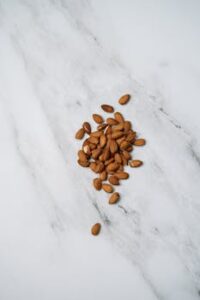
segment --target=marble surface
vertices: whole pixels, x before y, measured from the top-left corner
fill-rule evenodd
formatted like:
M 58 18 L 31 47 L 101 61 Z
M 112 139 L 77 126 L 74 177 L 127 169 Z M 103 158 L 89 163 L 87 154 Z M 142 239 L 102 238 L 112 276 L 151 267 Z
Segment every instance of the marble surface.
M 44 1 L 18 0 L 1 0 L 0 5 L 0 135 L 1 139 L 0 156 L 1 163 L 0 176 L 0 300 L 103 300 L 118 299 L 165 300 L 200 300 L 200 142 L 199 138 L 200 60 L 199 17 L 200 1 L 132 1 L 50 0 Z M 115 106 L 120 94 L 132 93 L 132 103 L 120 109 L 133 124 L 140 136 L 147 139 L 146 148 L 134 150 L 134 157 L 144 161 L 143 168 L 132 171 L 131 178 L 119 188 L 123 200 L 118 205 L 110 207 L 103 192 L 97 192 L 91 187 L 92 173 L 76 165 L 76 153 L 80 145 L 73 137 L 83 120 L 90 120 L 93 112 L 99 112 L 100 103 L 109 103 Z M 102 233 L 95 238 L 90 235 L 90 226 L 97 221 L 102 223 Z

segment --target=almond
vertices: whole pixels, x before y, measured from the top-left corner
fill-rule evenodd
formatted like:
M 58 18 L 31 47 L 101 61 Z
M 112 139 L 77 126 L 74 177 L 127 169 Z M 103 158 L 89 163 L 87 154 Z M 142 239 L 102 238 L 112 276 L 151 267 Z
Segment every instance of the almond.
M 87 156 L 84 152 L 83 150 L 79 150 L 78 152 L 78 156 L 80 160 L 80 161 L 84 162 L 88 160 Z
M 114 160 L 113 156 L 111 159 L 110 157 L 110 159 L 105 161 L 105 166 L 106 166 L 113 162 Z
M 94 121 L 98 124 L 99 124 L 103 123 L 103 119 L 102 116 L 101 116 L 97 114 L 93 114 L 92 116 Z
M 130 146 L 129 142 L 128 142 L 125 140 L 121 142 L 120 147 L 121 150 L 124 150 Z
M 96 137 L 91 136 L 91 137 L 88 138 L 88 141 L 93 144 L 98 144 L 99 143 L 99 139 Z
M 123 166 L 128 165 L 128 160 L 125 158 L 123 154 L 121 154 L 122 162 L 122 164 L 125 165 Z
M 102 189 L 106 192 L 108 193 L 112 193 L 113 191 L 113 187 L 109 184 L 103 183 L 102 185 Z
M 115 140 L 110 140 L 110 152 L 113 154 L 117 152 L 118 148 L 118 146 Z
M 107 139 L 105 135 L 103 133 L 100 137 L 100 145 L 102 149 L 106 144 L 107 140 Z
M 101 131 L 105 129 L 108 125 L 106 123 L 102 123 L 104 124 L 101 124 L 97 126 L 97 130 Z
M 105 130 L 105 134 L 107 135 L 112 133 L 112 127 L 108 125 L 106 129 Z
M 83 167 L 88 167 L 90 163 L 88 162 L 90 161 L 81 161 L 79 158 L 78 163 L 78 164 L 82 166 Z
M 127 103 L 128 103 L 129 99 L 130 99 L 130 95 L 129 94 L 125 94 L 127 95 L 124 95 L 118 100 L 119 104 L 124 105 Z
M 132 143 L 132 141 L 133 143 L 136 137 L 136 132 L 130 131 L 127 136 L 126 139 L 127 141 Z
M 108 180 L 110 184 L 115 185 L 119 185 L 119 178 L 117 176 L 113 175 L 111 175 Z
M 125 121 L 124 124 L 124 132 L 127 133 L 131 128 L 131 122 L 129 121 Z
M 89 157 L 91 154 L 91 153 L 89 145 L 85 145 L 83 148 L 84 153 L 88 155 Z
M 126 148 L 126 151 L 131 152 L 133 151 L 133 146 L 131 144 L 130 146 Z
M 119 112 L 115 112 L 114 114 L 115 120 L 119 122 L 119 123 L 123 123 L 124 122 L 124 118 L 122 114 Z
M 120 179 L 128 179 L 129 178 L 129 174 L 127 172 L 119 171 L 116 173 L 115 172 L 115 176 L 116 176 Z
M 99 223 L 97 223 L 93 225 L 91 229 L 91 234 L 96 236 L 97 235 L 98 235 L 101 229 L 101 224 Z
M 101 190 L 102 186 L 102 182 L 100 178 L 96 178 L 93 180 L 93 184 L 96 190 Z
M 101 172 L 99 176 L 99 178 L 103 181 L 107 180 L 107 172 L 105 170 Z
M 76 132 L 75 137 L 75 138 L 80 140 L 81 139 L 84 137 L 85 131 L 83 128 L 81 128 Z
M 95 172 L 96 172 L 97 164 L 95 162 L 91 162 L 89 166 L 92 171 Z
M 132 167 L 139 167 L 144 163 L 140 160 L 133 160 L 129 162 L 129 166 Z
M 97 144 L 89 144 L 90 150 L 93 150 L 97 148 Z
M 136 139 L 134 143 L 135 146 L 142 146 L 146 144 L 146 143 L 145 139 Z
M 85 132 L 89 134 L 91 133 L 91 124 L 90 126 L 89 122 L 84 122 L 82 126 Z
M 109 199 L 109 204 L 114 204 L 118 202 L 120 198 L 120 196 L 118 192 L 116 192 L 112 194 Z
M 117 122 L 114 118 L 107 118 L 106 123 L 107 121 L 107 124 L 112 126 L 113 125 L 114 125 L 118 124 L 118 120 Z
M 115 162 L 111 163 L 107 166 L 106 170 L 107 168 L 107 171 L 115 171 L 119 168 L 119 164 Z
M 124 124 L 123 123 L 119 123 L 119 124 L 115 126 L 112 130 L 114 131 L 118 131 L 123 130 L 124 126 Z
M 102 151 L 101 149 L 96 149 L 92 151 L 92 158 L 96 160 L 98 158 Z
M 99 138 L 102 134 L 102 132 L 100 131 L 93 131 L 95 132 L 91 132 L 90 137 L 95 137 Z
M 121 164 L 122 163 L 122 159 L 119 153 L 115 153 L 115 154 L 114 158 L 117 163 Z
M 101 105 L 101 107 L 105 112 L 109 113 L 113 113 L 114 112 L 114 108 L 111 106 L 106 104 L 102 104 L 104 105 Z
M 123 149 L 122 153 L 125 158 L 125 159 L 130 160 L 131 159 L 131 155 L 128 151 L 124 150 Z
M 118 170 L 119 171 L 124 171 L 124 166 L 120 164 L 120 166 Z
M 117 139 L 123 136 L 125 134 L 121 131 L 115 131 L 112 133 L 112 137 L 113 139 Z
M 105 166 L 104 166 L 103 162 L 98 162 L 95 170 L 96 173 L 100 173 L 104 170 Z
M 109 148 L 106 148 L 103 153 L 103 161 L 107 161 L 110 157 L 110 152 Z
M 119 144 L 123 143 L 121 142 L 125 140 L 125 137 L 122 137 L 116 140 L 116 141 L 119 146 L 121 145 Z

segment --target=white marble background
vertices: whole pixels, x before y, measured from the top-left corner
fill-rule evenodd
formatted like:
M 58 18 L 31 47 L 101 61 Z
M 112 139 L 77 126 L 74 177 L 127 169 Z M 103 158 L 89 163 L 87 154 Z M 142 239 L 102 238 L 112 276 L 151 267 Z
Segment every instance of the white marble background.
M 85 0 L 0 0 L 0 7 L 0 172 L 0 300 L 122 300 L 200 300 L 200 141 L 199 137 L 200 91 L 200 1 L 163 0 L 135 1 L 127 0 L 103 0 L 99 1 Z M 131 103 L 120 110 L 133 122 L 135 130 L 148 141 L 146 147 L 135 151 L 135 157 L 144 160 L 144 168 L 132 171 L 132 177 L 120 187 L 122 201 L 114 207 L 108 206 L 105 192 L 95 192 L 91 186 L 92 173 L 76 165 L 76 153 L 80 143 L 74 140 L 74 133 L 84 120 L 90 120 L 92 112 L 99 112 L 100 103 L 109 103 L 115 106 L 119 96 L 127 92 L 133 95 Z M 98 237 L 91 237 L 90 232 L 91 224 L 98 221 L 102 222 L 102 231 Z

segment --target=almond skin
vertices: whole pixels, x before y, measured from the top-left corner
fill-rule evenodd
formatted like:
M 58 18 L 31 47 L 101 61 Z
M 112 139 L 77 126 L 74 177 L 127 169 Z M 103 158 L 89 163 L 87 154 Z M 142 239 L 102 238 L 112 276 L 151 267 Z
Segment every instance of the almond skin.
M 111 106 L 106 104 L 102 104 L 104 105 L 101 105 L 101 107 L 105 112 L 109 113 L 113 113 L 114 112 L 114 108 Z
M 119 185 L 119 178 L 117 176 L 113 175 L 111 175 L 108 180 L 110 184 L 115 185 Z
M 139 167 L 144 163 L 140 160 L 133 160 L 129 162 L 129 166 L 132 167 Z
M 115 176 L 116 176 L 120 179 L 128 179 L 129 178 L 129 174 L 127 172 L 119 171 L 116 173 L 115 172 Z
M 93 180 L 93 184 L 96 190 L 101 190 L 102 186 L 102 182 L 100 178 L 96 178 Z
M 108 172 L 112 171 L 116 171 L 119 167 L 119 164 L 115 162 L 111 163 L 106 167 L 108 168 L 106 168 Z
M 107 124 L 112 126 L 113 125 L 117 125 L 118 123 L 119 122 L 115 120 L 117 119 L 111 118 L 107 118 L 106 120 Z
M 118 146 L 115 140 L 111 140 L 110 143 L 110 152 L 113 154 L 117 152 L 118 148 Z
M 78 163 L 79 165 L 83 167 L 88 167 L 90 165 L 89 161 L 81 161 L 79 158 Z
M 101 229 L 101 224 L 99 223 L 97 223 L 93 225 L 91 229 L 91 234 L 95 236 L 99 234 Z
M 90 126 L 89 122 L 84 122 L 82 126 L 85 132 L 89 134 L 91 133 L 91 124 Z
M 135 146 L 142 146 L 146 144 L 146 143 L 145 139 L 136 139 L 134 143 Z
M 80 161 L 84 162 L 88 160 L 87 156 L 83 150 L 79 150 L 78 152 L 78 156 L 80 160 Z
M 93 114 L 92 116 L 94 121 L 98 124 L 99 124 L 103 123 L 103 119 L 102 116 L 101 116 L 97 114 Z
M 85 131 L 83 128 L 81 128 L 76 132 L 75 137 L 75 138 L 80 140 L 81 139 L 84 137 Z
M 109 199 L 109 204 L 114 204 L 118 202 L 120 198 L 120 196 L 118 192 L 116 192 L 112 194 Z
M 102 189 L 106 192 L 108 193 L 112 193 L 113 191 L 113 187 L 109 184 L 103 183 L 102 185 Z
M 125 165 L 123 166 L 128 165 L 128 160 L 125 158 L 123 154 L 121 154 L 122 162 L 122 164 Z
M 130 96 L 131 95 L 127 94 L 125 95 L 124 95 L 118 100 L 119 104 L 123 105 L 127 104 L 130 98 Z
M 99 178 L 103 181 L 107 180 L 107 173 L 104 169 L 104 171 L 100 173 Z
M 117 139 L 121 138 L 124 134 L 122 131 L 114 131 L 111 136 L 112 136 L 113 139 Z
M 116 141 L 119 146 L 121 145 L 119 144 L 123 143 L 121 142 L 125 140 L 125 137 L 122 137 L 116 140 Z
M 107 139 L 105 135 L 103 133 L 100 137 L 100 145 L 102 149 L 106 144 L 107 140 Z
M 122 114 L 119 112 L 115 112 L 114 115 L 116 121 L 120 123 L 123 123 L 124 122 L 124 118 Z

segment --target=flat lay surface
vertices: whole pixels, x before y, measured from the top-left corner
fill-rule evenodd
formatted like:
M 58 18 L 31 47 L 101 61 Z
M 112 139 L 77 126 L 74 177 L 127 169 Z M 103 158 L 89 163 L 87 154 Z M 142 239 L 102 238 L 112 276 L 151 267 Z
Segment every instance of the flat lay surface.
M 199 136 L 200 86 L 200 76 L 199 1 L 120 1 L 63 0 L 53 1 L 6 0 L 0 2 L 0 162 L 0 300 L 86 300 L 99 299 L 186 300 L 200 300 L 200 142 Z M 77 165 L 77 152 L 82 144 L 73 137 L 84 121 L 89 121 L 93 127 L 92 114 L 103 112 L 99 106 L 104 103 L 109 104 L 131 121 L 139 136 L 147 140 L 146 147 L 133 149 L 133 158 L 145 162 L 141 168 L 129 170 L 130 178 L 116 189 L 122 196 L 120 201 L 114 205 L 108 205 L 108 195 L 103 191 L 96 191 L 92 184 L 94 176 L 90 171 Z M 131 100 L 127 105 L 119 107 L 118 98 L 127 93 L 131 94 Z M 90 234 L 91 226 L 98 222 L 102 225 L 100 234 L 95 237 Z

